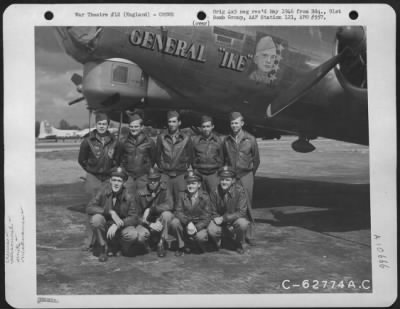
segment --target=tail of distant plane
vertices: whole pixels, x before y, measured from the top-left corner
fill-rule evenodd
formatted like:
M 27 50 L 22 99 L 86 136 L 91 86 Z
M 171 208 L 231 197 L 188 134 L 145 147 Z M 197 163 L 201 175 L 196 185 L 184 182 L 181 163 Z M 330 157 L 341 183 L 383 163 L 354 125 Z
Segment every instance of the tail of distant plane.
M 45 120 L 40 122 L 40 129 L 38 138 L 41 139 L 46 139 L 55 137 L 56 133 L 54 132 L 54 128 L 51 126 L 47 120 Z

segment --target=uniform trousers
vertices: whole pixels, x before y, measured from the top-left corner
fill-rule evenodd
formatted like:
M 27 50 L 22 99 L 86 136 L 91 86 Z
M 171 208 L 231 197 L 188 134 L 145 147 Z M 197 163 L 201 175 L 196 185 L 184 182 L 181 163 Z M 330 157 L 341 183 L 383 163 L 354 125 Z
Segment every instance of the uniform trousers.
M 186 188 L 186 182 L 184 178 L 184 174 L 178 175 L 174 177 L 170 176 L 166 174 L 162 174 L 161 181 L 165 182 L 167 185 L 173 197 L 173 201 L 175 205 L 176 204 L 178 200 L 180 192 L 183 192 Z
M 146 187 L 148 178 L 147 175 L 143 175 L 138 177 L 130 176 L 129 176 L 127 182 L 126 180 L 125 187 L 127 188 L 128 192 L 134 195 L 135 195 L 138 189 L 142 189 Z
M 248 199 L 250 211 L 252 210 L 252 201 L 254 182 L 254 176 L 253 172 L 249 172 L 239 177 L 239 179 L 244 189 L 245 189 L 246 195 Z
M 150 234 L 147 229 L 140 225 L 136 226 L 137 227 L 131 226 L 123 227 L 122 229 L 118 229 L 112 240 L 108 240 L 106 236 L 109 227 L 114 223 L 111 221 L 107 221 L 102 214 L 96 214 L 91 217 L 90 222 L 94 235 L 95 241 L 97 241 L 100 246 L 105 246 L 115 248 L 121 248 L 121 250 L 124 255 L 128 255 L 133 244 L 144 244 L 148 238 Z
M 208 236 L 207 229 L 203 229 L 199 231 L 194 235 L 193 236 L 189 236 L 186 232 L 178 218 L 174 218 L 171 223 L 171 229 L 170 233 L 174 235 L 177 239 L 178 243 L 178 248 L 182 248 L 185 247 L 185 242 L 187 242 L 191 240 L 198 244 L 200 248 L 204 248 L 204 244 L 208 241 Z
M 223 223 L 222 225 L 218 225 L 212 220 L 208 226 L 207 230 L 209 236 L 212 240 L 217 246 L 219 248 L 221 245 L 221 240 L 222 236 L 231 238 L 242 245 L 244 244 L 247 231 L 250 223 L 247 219 L 243 218 L 239 218 L 232 223 L 228 224 Z
M 211 192 L 215 191 L 219 183 L 219 178 L 217 174 L 217 172 L 213 173 L 208 175 L 200 173 L 202 177 L 202 184 L 203 190 L 209 194 L 211 194 Z
M 88 195 L 90 199 L 94 197 L 101 188 L 108 183 L 109 183 L 109 178 L 106 179 L 102 181 L 92 174 L 88 173 L 87 172 L 86 179 L 84 186 L 85 191 Z M 86 237 L 84 241 L 84 247 L 87 248 L 91 247 L 93 244 L 93 232 L 90 225 L 90 216 L 87 216 L 86 221 L 85 228 L 86 226 Z
M 248 172 L 240 177 L 239 179 L 245 191 L 247 199 L 248 199 L 248 209 L 247 213 L 252 223 L 249 228 L 247 232 L 246 238 L 250 240 L 252 238 L 253 234 L 253 229 L 255 226 L 254 219 L 252 215 L 252 205 L 253 199 L 252 201 L 254 182 L 254 176 L 253 172 Z
M 151 239 L 153 242 L 157 242 L 161 239 L 168 239 L 169 232 L 171 231 L 171 223 L 174 217 L 174 215 L 169 211 L 165 211 L 161 213 L 161 214 L 156 220 L 156 221 L 160 221 L 162 225 L 162 230 L 158 232 L 149 228 L 151 235 Z
M 90 195 L 92 196 L 90 197 L 94 197 L 99 190 L 106 184 L 109 183 L 109 178 L 107 178 L 103 180 L 101 180 L 94 175 L 89 173 L 87 173 L 86 177 L 85 186 L 84 184 L 85 192 Z

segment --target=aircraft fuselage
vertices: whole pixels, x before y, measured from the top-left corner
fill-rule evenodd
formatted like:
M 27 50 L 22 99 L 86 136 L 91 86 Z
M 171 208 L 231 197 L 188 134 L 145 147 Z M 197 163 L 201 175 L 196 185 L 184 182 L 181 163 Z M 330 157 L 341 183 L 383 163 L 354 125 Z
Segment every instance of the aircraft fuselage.
M 161 109 L 180 108 L 211 113 L 224 118 L 228 112 L 235 110 L 242 112 L 247 123 L 251 123 L 254 128 L 277 128 L 283 131 L 299 133 L 311 137 L 321 136 L 366 144 L 368 143 L 368 119 L 366 102 L 345 91 L 332 70 L 295 104 L 273 118 L 266 117 L 267 106 L 309 72 L 331 58 L 335 53 L 337 27 L 131 27 L 105 27 L 97 29 L 97 35 L 92 38 L 88 36 L 85 41 L 74 36 L 77 32 L 68 30 L 73 43 L 63 42 L 67 52 L 80 62 L 101 61 L 111 58 L 120 58 L 129 60 L 135 63 L 163 89 L 167 92 L 168 96 L 149 93 L 146 102 L 148 108 Z M 121 102 L 121 105 L 113 105 L 113 109 L 121 110 L 130 108 L 130 102 Z M 89 102 L 94 109 L 103 107 L 97 102 Z

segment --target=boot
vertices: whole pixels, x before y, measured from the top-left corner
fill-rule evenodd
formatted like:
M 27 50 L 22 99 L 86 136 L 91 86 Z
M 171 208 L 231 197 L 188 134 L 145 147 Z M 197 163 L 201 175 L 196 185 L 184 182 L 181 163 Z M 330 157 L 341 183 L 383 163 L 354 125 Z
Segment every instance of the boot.
M 184 250 L 185 248 L 183 247 L 181 248 L 180 248 L 175 252 L 175 256 L 178 257 L 180 257 L 184 255 Z
M 101 262 L 106 262 L 108 259 L 106 246 L 102 246 L 100 250 L 100 252 L 98 260 Z
M 162 239 L 158 244 L 157 247 L 157 253 L 158 257 L 165 257 L 166 255 L 166 253 Z

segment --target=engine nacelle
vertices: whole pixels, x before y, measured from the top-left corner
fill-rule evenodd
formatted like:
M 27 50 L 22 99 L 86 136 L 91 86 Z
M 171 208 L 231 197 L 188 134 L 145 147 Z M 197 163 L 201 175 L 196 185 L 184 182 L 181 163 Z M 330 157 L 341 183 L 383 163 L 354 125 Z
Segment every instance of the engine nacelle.
M 340 54 L 346 47 L 350 50 L 344 58 L 338 64 L 335 68 L 335 73 L 341 86 L 351 95 L 358 99 L 367 101 L 367 69 L 366 46 L 366 37 L 364 28 L 360 26 L 354 27 L 348 27 L 341 27 L 337 33 L 336 46 L 335 54 Z

